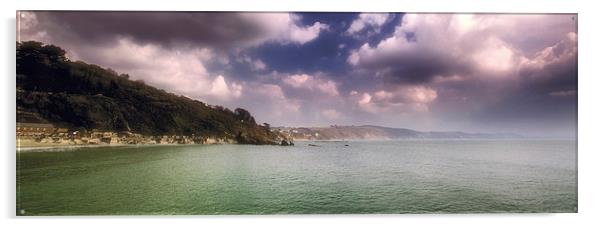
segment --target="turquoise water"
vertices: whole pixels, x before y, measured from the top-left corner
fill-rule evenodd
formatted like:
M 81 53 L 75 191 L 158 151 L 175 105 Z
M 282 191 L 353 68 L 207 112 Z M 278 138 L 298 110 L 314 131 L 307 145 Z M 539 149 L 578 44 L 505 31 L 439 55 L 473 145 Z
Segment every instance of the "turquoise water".
M 561 212 L 576 212 L 577 203 L 576 156 L 576 141 L 482 140 L 417 140 L 413 141 L 347 142 L 311 142 L 319 146 L 308 146 L 308 142 L 297 142 L 295 147 L 239 145 L 210 145 L 88 148 L 65 151 L 19 153 L 17 163 L 17 214 L 22 215 L 119 215 L 142 214 L 330 214 L 353 213 L 388 213 Z

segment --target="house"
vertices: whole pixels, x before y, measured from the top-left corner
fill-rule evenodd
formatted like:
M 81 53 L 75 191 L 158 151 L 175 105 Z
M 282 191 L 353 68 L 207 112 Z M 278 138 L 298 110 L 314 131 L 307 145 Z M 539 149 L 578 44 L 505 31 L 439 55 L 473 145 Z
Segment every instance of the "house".
M 54 133 L 55 129 L 54 125 L 45 123 L 29 123 L 17 122 L 17 124 L 16 133 L 18 137 L 25 136 L 34 136 L 47 135 L 51 135 Z

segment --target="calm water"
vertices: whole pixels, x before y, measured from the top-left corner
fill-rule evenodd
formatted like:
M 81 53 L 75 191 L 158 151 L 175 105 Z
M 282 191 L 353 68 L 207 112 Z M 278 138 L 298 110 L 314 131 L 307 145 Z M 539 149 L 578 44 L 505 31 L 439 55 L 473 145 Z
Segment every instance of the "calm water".
M 312 142 L 316 147 L 299 142 L 293 147 L 238 145 L 213 145 L 93 148 L 56 152 L 31 152 L 18 154 L 17 186 L 17 210 L 25 215 L 79 215 L 156 214 L 272 214 L 305 213 L 389 213 L 474 212 L 576 212 L 577 203 L 576 156 L 576 141 L 491 141 L 452 141 L 323 142 Z

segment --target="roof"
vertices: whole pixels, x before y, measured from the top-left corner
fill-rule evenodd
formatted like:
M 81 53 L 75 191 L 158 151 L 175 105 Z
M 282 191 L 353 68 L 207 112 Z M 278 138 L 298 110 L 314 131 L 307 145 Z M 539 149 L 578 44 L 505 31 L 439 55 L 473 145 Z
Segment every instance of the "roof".
M 53 128 L 55 127 L 51 124 L 39 123 L 27 123 L 17 122 L 17 127 L 21 127 L 38 128 Z

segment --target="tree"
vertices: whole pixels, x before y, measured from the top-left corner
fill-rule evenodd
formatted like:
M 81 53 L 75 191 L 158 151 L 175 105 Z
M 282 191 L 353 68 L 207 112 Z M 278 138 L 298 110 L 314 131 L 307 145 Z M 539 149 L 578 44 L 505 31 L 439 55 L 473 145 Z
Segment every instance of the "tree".
M 242 120 L 245 122 L 255 124 L 255 120 L 249 112 L 249 111 L 246 110 L 241 108 L 236 108 L 234 112 L 238 120 Z

